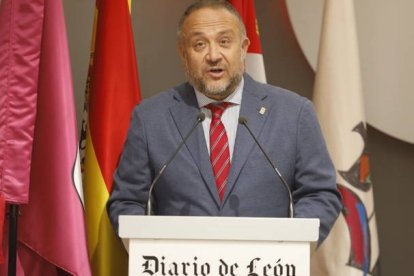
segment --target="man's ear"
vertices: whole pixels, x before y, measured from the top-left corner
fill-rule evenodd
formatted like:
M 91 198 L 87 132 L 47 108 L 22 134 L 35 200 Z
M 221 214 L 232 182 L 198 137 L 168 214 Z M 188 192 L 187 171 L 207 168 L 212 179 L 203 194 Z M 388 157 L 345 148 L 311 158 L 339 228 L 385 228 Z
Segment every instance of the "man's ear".
M 241 48 L 242 46 L 242 53 L 244 58 L 246 57 L 247 51 L 250 44 L 250 41 L 248 37 L 247 36 L 243 39 L 242 43 Z
M 183 44 L 182 43 L 178 43 L 177 46 L 177 51 L 180 59 L 183 66 L 186 66 L 186 52 Z

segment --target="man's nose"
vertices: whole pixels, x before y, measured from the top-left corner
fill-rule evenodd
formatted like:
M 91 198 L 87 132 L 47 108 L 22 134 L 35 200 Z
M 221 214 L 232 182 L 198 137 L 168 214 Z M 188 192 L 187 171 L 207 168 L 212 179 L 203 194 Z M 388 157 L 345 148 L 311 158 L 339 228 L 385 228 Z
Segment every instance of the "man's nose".
M 210 45 L 208 52 L 206 56 L 207 61 L 210 62 L 214 63 L 218 61 L 222 58 L 222 55 L 220 50 L 218 46 L 216 45 Z

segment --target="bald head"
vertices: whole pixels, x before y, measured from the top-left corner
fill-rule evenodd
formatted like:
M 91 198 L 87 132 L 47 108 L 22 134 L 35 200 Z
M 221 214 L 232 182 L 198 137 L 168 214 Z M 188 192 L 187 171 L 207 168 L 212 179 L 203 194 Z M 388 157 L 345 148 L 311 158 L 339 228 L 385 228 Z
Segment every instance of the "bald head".
M 194 12 L 204 8 L 218 9 L 224 9 L 231 13 L 236 18 L 238 22 L 238 27 L 243 40 L 246 36 L 246 29 L 242 19 L 238 11 L 234 8 L 232 4 L 225 0 L 199 0 L 194 3 L 187 8 L 181 17 L 179 21 L 177 33 L 177 41 L 180 46 L 183 43 L 185 34 L 183 31 L 183 26 L 187 18 Z

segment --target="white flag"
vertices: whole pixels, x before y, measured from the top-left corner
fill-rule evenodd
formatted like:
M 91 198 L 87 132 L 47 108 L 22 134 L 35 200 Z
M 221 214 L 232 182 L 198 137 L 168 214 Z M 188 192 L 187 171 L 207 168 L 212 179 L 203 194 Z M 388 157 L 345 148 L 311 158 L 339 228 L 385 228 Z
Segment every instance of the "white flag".
M 359 64 L 357 39 L 354 12 L 353 0 L 326 0 L 314 93 L 314 103 L 328 147 L 336 169 L 338 186 L 343 198 L 344 208 L 330 234 L 313 256 L 311 262 L 311 275 L 318 276 L 352 276 L 379 275 L 379 252 L 375 213 L 373 201 L 373 185 L 370 178 L 369 161 L 366 144 L 367 140 L 366 122 L 364 113 Z

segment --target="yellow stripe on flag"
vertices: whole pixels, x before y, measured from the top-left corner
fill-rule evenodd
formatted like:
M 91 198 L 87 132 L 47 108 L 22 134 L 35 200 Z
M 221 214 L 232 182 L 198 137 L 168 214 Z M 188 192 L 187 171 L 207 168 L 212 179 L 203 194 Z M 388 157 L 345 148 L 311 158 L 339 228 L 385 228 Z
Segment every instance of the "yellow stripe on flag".
M 103 177 L 96 158 L 95 152 L 90 134 L 90 130 L 88 126 L 86 141 L 86 152 L 84 168 L 89 173 L 85 174 L 84 185 L 85 205 L 87 220 L 87 225 L 88 247 L 94 275 L 106 275 L 110 276 L 115 275 L 127 275 L 128 265 L 127 258 L 127 253 L 122 243 L 115 233 L 107 215 L 105 207 L 109 196 Z

